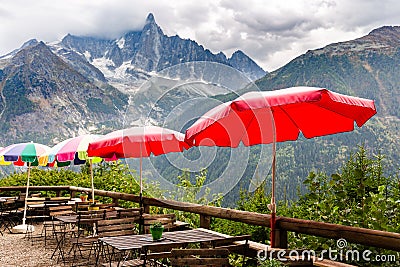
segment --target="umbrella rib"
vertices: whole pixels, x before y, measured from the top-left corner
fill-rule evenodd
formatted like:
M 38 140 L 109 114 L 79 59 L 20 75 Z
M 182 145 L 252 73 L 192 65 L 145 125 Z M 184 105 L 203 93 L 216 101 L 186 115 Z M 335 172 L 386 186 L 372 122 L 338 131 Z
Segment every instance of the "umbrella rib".
M 275 106 L 278 108 L 283 112 L 296 127 L 298 130 L 299 128 L 299 132 L 303 133 L 303 132 L 296 122 L 292 119 L 292 115 L 291 117 L 286 110 L 281 107 L 283 106 Z M 271 109 L 272 113 L 274 113 L 274 111 L 275 110 Z M 297 139 L 299 134 L 298 134 L 296 139 Z M 274 122 L 275 124 L 275 119 Z
M 240 141 L 241 139 L 243 144 L 243 138 L 248 132 L 248 130 L 250 126 L 256 117 L 254 114 L 247 124 L 245 128 L 246 129 L 246 133 L 245 131 L 240 139 Z M 271 110 L 273 124 L 272 128 L 275 132 L 275 133 L 272 133 L 276 135 L 276 128 L 275 121 L 273 114 L 274 112 L 272 108 L 270 106 L 270 112 Z M 276 139 L 277 138 L 273 139 L 276 140 Z M 285 113 L 287 114 L 286 111 Z M 261 107 L 260 109 L 262 109 Z
M 256 117 L 254 114 L 247 124 L 245 128 L 246 129 L 245 133 L 244 131 L 240 139 L 243 144 L 244 144 L 243 139 L 244 136 L 248 133 L 248 129 L 255 118 Z M 239 141 L 239 143 L 238 146 L 240 143 Z

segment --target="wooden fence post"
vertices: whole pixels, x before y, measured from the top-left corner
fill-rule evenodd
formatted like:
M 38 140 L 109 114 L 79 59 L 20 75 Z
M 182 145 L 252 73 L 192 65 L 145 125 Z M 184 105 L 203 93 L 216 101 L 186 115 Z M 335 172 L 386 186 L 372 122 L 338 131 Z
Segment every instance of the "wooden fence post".
M 274 243 L 276 248 L 288 249 L 288 242 L 287 231 L 282 229 L 276 228 L 275 229 L 275 243 Z
M 200 214 L 200 227 L 202 228 L 209 229 L 210 227 L 211 221 L 211 217 L 206 215 Z
M 146 213 L 150 213 L 150 206 L 149 205 L 145 205 L 144 203 L 143 208 L 143 212 Z

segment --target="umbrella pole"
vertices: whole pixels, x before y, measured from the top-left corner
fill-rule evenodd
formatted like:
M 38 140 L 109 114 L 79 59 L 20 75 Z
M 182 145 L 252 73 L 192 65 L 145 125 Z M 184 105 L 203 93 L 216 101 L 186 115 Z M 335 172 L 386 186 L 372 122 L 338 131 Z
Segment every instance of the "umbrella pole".
M 90 167 L 91 180 L 92 196 L 92 201 L 93 205 L 95 203 L 94 196 L 94 183 L 93 170 L 92 163 L 92 159 L 89 159 Z
M 139 194 L 140 198 L 140 207 L 144 206 L 143 205 L 142 192 L 142 184 L 143 186 L 142 181 L 142 148 L 140 145 L 140 196 Z
M 22 221 L 23 223 L 21 224 L 25 225 L 26 219 L 27 202 L 28 195 L 29 189 L 30 172 L 31 166 L 31 162 L 28 162 L 27 180 L 26 195 L 25 194 L 24 212 Z
M 276 143 L 274 139 L 273 145 L 273 149 L 272 174 L 272 185 L 271 202 L 270 206 L 271 214 L 270 225 L 271 229 L 270 236 L 270 244 L 273 249 L 275 246 L 275 233 L 276 215 L 276 211 L 275 192 L 275 186 L 276 166 Z

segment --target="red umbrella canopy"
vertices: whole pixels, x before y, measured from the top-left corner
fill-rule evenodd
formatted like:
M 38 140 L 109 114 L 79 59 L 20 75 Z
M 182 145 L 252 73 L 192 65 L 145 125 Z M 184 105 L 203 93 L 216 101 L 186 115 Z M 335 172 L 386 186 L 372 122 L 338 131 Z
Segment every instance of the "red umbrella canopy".
M 237 147 L 241 141 L 245 145 L 266 144 L 274 142 L 274 131 L 277 142 L 297 140 L 300 132 L 307 138 L 327 135 L 354 130 L 354 122 L 360 127 L 376 113 L 374 101 L 335 93 L 324 88 L 304 87 L 293 87 L 281 90 L 258 92 L 250 92 L 232 101 L 219 105 L 205 114 L 186 131 L 186 139 L 189 144 L 193 145 Z
M 269 207 L 271 211 L 271 247 L 274 247 L 274 235 L 276 206 L 275 201 L 275 142 L 280 142 L 298 139 L 300 132 L 307 138 L 350 131 L 354 130 L 354 121 L 360 127 L 376 113 L 374 101 L 335 93 L 323 88 L 305 87 L 293 87 L 280 90 L 260 92 L 250 92 L 232 101 L 219 105 L 205 114 L 186 131 L 185 140 L 192 145 L 237 147 L 241 142 L 246 146 L 272 143 L 273 145 L 271 205 Z
M 184 134 L 168 129 L 155 126 L 146 126 L 142 127 L 134 127 L 112 132 L 90 143 L 88 149 L 88 157 L 96 156 L 104 158 L 133 158 L 148 157 L 152 154 L 156 156 L 172 152 L 180 152 L 189 147 L 184 140 Z
M 180 152 L 189 147 L 185 141 L 185 137 L 184 134 L 168 129 L 155 126 L 145 126 L 143 127 L 134 127 L 122 130 L 112 132 L 93 142 L 89 143 L 88 150 L 88 156 L 91 157 L 95 156 L 99 157 L 112 159 L 123 158 L 140 158 L 140 205 L 142 205 L 142 192 L 143 188 L 142 183 L 142 157 L 148 157 L 152 154 L 156 156 L 172 152 Z

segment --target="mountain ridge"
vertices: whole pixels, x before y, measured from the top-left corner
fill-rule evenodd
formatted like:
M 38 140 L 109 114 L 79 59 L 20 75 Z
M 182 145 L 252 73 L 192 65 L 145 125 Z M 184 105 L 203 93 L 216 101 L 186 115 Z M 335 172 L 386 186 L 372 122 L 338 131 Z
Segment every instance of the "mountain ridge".
M 159 72 L 169 67 L 186 62 L 201 61 L 209 61 L 216 62 L 228 65 L 245 73 L 249 78 L 249 80 L 255 80 L 265 75 L 266 72 L 242 51 L 237 51 L 229 58 L 222 52 L 215 54 L 196 42 L 189 39 L 182 39 L 178 36 L 166 36 L 163 32 L 161 28 L 156 22 L 154 16 L 150 13 L 146 19 L 146 22 L 141 31 L 129 31 L 119 38 L 113 39 L 106 39 L 90 37 L 80 37 L 69 34 L 63 38 L 59 45 L 86 56 L 88 61 L 98 68 L 104 73 L 110 73 L 107 78 L 122 82 L 117 76 L 125 75 L 125 78 L 132 79 L 134 86 L 135 82 L 141 82 L 149 77 L 147 73 Z

